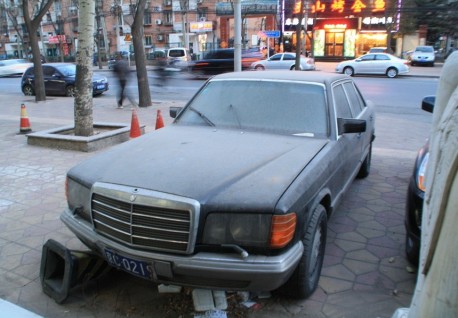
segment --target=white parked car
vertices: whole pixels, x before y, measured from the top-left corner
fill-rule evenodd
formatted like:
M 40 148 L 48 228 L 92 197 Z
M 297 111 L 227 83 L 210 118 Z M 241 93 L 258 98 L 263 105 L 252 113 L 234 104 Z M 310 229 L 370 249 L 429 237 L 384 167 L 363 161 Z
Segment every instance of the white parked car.
M 30 63 L 28 60 L 24 59 L 11 59 L 9 60 L 0 60 L 0 75 L 1 77 L 6 76 L 19 76 L 23 74 L 30 66 L 33 66 L 33 63 Z
M 393 78 L 400 74 L 408 73 L 410 69 L 408 65 L 408 61 L 386 53 L 370 53 L 352 60 L 344 61 L 338 64 L 335 69 L 337 73 L 343 73 L 352 76 L 359 74 L 374 74 L 385 75 L 391 78 Z
M 417 65 L 427 65 L 434 66 L 435 59 L 435 55 L 434 48 L 431 46 L 417 46 L 409 58 L 410 59 L 410 63 L 412 66 Z
M 296 53 L 286 52 L 284 53 L 278 53 L 271 56 L 270 58 L 252 63 L 250 69 L 259 71 L 266 70 L 294 70 L 296 61 Z M 300 70 L 315 70 L 315 66 L 314 59 L 312 58 L 301 55 L 300 60 Z

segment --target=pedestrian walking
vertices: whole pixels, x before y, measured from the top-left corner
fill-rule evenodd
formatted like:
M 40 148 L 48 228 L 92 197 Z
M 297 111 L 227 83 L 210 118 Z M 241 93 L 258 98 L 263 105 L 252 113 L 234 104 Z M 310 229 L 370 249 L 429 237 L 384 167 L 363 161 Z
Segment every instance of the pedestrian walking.
M 117 104 L 118 108 L 123 108 L 123 102 L 125 98 L 125 97 L 129 98 L 126 93 L 126 86 L 129 74 L 129 66 L 126 60 L 125 61 L 119 53 L 116 58 L 116 62 L 114 65 L 113 69 L 118 79 L 120 87 L 120 89 L 118 93 L 118 100 Z

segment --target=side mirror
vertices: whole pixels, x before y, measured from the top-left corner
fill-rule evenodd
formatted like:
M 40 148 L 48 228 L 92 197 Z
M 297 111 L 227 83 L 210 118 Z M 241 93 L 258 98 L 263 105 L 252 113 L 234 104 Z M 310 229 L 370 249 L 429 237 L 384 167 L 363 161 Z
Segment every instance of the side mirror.
M 339 118 L 337 119 L 338 129 L 338 134 L 341 135 L 347 133 L 361 133 L 366 131 L 366 121 L 361 119 L 355 119 Z
M 176 118 L 183 108 L 184 107 L 170 107 L 169 112 L 170 117 L 172 118 Z
M 360 62 L 363 60 L 361 58 L 357 58 L 356 60 L 355 58 L 355 62 Z
M 428 112 L 433 113 L 434 106 L 435 102 L 435 96 L 427 96 L 423 98 L 421 106 L 422 109 Z

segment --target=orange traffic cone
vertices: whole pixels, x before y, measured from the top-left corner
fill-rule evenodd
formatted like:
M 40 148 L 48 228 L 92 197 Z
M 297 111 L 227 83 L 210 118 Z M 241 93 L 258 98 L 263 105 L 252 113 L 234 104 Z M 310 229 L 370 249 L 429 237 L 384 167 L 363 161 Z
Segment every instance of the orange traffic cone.
M 132 115 L 131 125 L 130 134 L 130 138 L 135 138 L 141 136 L 141 132 L 139 123 L 137 115 L 136 110 L 137 109 L 133 108 Z
M 21 104 L 21 111 L 20 116 L 21 114 L 20 123 L 20 133 L 28 133 L 32 131 L 28 116 L 27 115 L 26 106 L 23 104 Z
M 159 110 L 157 110 L 157 115 L 156 124 L 155 128 L 156 130 L 164 127 L 164 124 L 163 119 L 161 113 L 161 111 Z

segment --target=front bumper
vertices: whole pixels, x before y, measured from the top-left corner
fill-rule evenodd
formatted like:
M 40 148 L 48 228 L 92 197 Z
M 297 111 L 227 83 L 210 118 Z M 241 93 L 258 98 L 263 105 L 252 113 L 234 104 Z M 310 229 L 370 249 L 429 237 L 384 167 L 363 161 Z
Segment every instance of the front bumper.
M 299 241 L 283 254 L 275 256 L 253 255 L 243 258 L 238 254 L 200 252 L 192 255 L 178 255 L 167 253 L 161 253 L 134 249 L 118 243 L 95 232 L 87 221 L 75 216 L 70 209 L 65 209 L 61 216 L 63 223 L 85 244 L 92 250 L 105 258 L 105 250 L 108 249 L 127 257 L 140 261 L 144 261 L 154 267 L 154 275 L 150 277 L 152 281 L 169 284 L 179 285 L 203 288 L 230 290 L 269 291 L 277 288 L 284 284 L 294 271 L 303 253 L 303 244 Z

